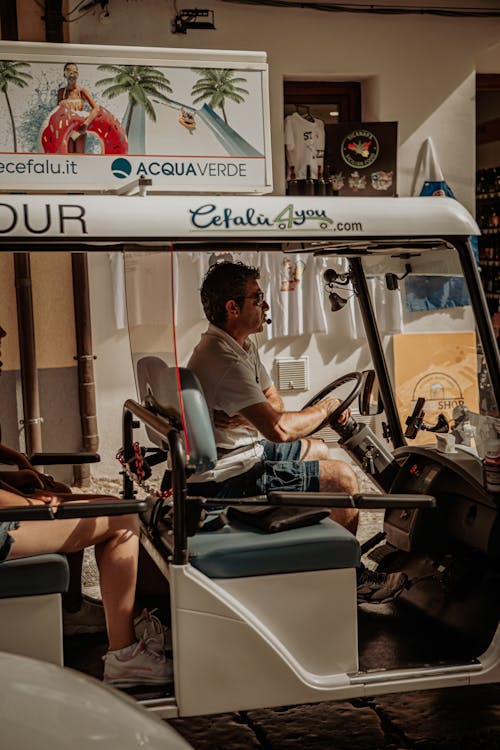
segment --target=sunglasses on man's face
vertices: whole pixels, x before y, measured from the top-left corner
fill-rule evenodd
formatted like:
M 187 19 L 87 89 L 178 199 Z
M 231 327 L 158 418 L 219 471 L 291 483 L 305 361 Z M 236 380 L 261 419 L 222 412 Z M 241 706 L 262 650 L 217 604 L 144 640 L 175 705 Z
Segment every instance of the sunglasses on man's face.
M 265 297 L 264 293 L 261 291 L 253 295 L 244 297 L 243 299 L 250 299 L 254 301 L 256 306 L 260 306 L 264 303 Z

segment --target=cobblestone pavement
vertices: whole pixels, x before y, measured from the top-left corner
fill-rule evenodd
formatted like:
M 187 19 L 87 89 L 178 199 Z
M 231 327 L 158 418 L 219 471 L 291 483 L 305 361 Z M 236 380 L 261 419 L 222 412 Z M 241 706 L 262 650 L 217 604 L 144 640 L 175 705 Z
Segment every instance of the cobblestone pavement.
M 177 719 L 170 722 L 192 745 L 195 750 L 408 750 L 498 750 L 500 746 L 500 686 L 496 685 L 391 695 L 347 702 L 325 703 L 287 708 L 262 710 L 212 716 Z

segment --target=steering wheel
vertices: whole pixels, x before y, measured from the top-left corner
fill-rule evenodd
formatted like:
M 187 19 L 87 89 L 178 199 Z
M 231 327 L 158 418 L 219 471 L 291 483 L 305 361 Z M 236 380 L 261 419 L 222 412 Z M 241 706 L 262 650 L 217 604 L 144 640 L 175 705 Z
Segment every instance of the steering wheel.
M 361 390 L 363 381 L 363 374 L 360 372 L 352 372 L 338 378 L 333 381 L 324 388 L 304 405 L 303 409 L 314 405 L 323 399 L 333 391 L 348 382 L 356 381 L 352 389 L 339 405 L 320 425 L 315 428 L 314 433 L 330 424 L 336 430 L 335 424 L 340 416 L 352 403 L 359 394 Z

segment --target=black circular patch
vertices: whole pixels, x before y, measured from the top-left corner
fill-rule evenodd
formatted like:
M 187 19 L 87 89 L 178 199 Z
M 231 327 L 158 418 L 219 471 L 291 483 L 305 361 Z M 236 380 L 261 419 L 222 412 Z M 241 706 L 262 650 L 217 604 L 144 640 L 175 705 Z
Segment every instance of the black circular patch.
M 361 129 L 350 132 L 343 140 L 341 146 L 341 154 L 344 161 L 349 165 L 359 169 L 363 169 L 372 165 L 379 155 L 379 144 L 377 139 L 374 134 L 367 130 Z

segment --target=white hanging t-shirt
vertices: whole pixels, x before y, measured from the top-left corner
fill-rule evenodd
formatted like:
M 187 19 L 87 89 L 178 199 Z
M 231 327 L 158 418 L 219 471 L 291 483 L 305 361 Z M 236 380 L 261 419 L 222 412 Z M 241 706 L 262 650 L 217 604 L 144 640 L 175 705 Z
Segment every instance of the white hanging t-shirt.
M 288 169 L 286 178 L 290 180 L 290 166 L 294 166 L 296 179 L 306 179 L 307 165 L 311 166 L 311 178 L 316 179 L 318 175 L 318 166 L 323 167 L 323 163 L 325 144 L 325 126 L 322 120 L 315 118 L 311 121 L 304 118 L 296 112 L 285 118 L 285 144 Z
M 160 325 L 172 325 L 173 318 L 172 301 L 172 273 L 175 273 L 175 255 L 169 251 L 126 251 L 124 264 L 127 312 L 129 326 Z M 176 302 L 174 298 L 174 307 Z
M 264 331 L 268 339 L 278 337 L 327 332 L 327 322 L 323 301 L 323 288 L 322 273 L 326 266 L 324 258 L 296 253 L 271 252 L 263 255 L 261 262 L 262 286 L 266 300 L 270 306 L 269 316 L 272 320 L 271 324 L 266 326 Z
M 401 290 L 388 291 L 386 285 L 385 278 L 381 276 L 367 277 L 367 284 L 371 297 L 375 315 L 380 332 L 384 334 L 398 334 L 403 332 L 403 311 Z
M 108 255 L 111 271 L 111 278 L 113 294 L 113 301 L 115 324 L 116 330 L 122 330 L 127 328 L 127 315 L 126 302 L 125 281 L 124 254 L 121 252 L 110 252 Z
M 403 316 L 401 290 L 387 292 L 384 276 L 373 276 L 366 279 L 367 287 L 380 333 L 384 335 L 403 332 Z M 341 339 L 364 340 L 366 336 L 363 320 L 357 298 L 353 290 L 353 285 L 350 283 L 346 285 L 334 285 L 331 290 L 336 293 L 342 298 L 347 300 L 345 306 L 328 316 L 331 330 Z M 338 274 L 347 274 L 350 269 L 346 258 L 327 258 L 327 266 L 336 270 Z M 330 303 L 328 298 L 329 290 L 325 287 L 323 292 L 326 309 L 330 310 Z
M 165 249 L 161 251 L 129 251 L 108 253 L 111 271 L 115 322 L 118 331 L 130 326 L 170 324 L 172 319 L 171 283 L 172 273 L 177 279 L 177 254 Z M 174 307 L 177 312 L 178 300 L 178 289 L 174 287 Z

